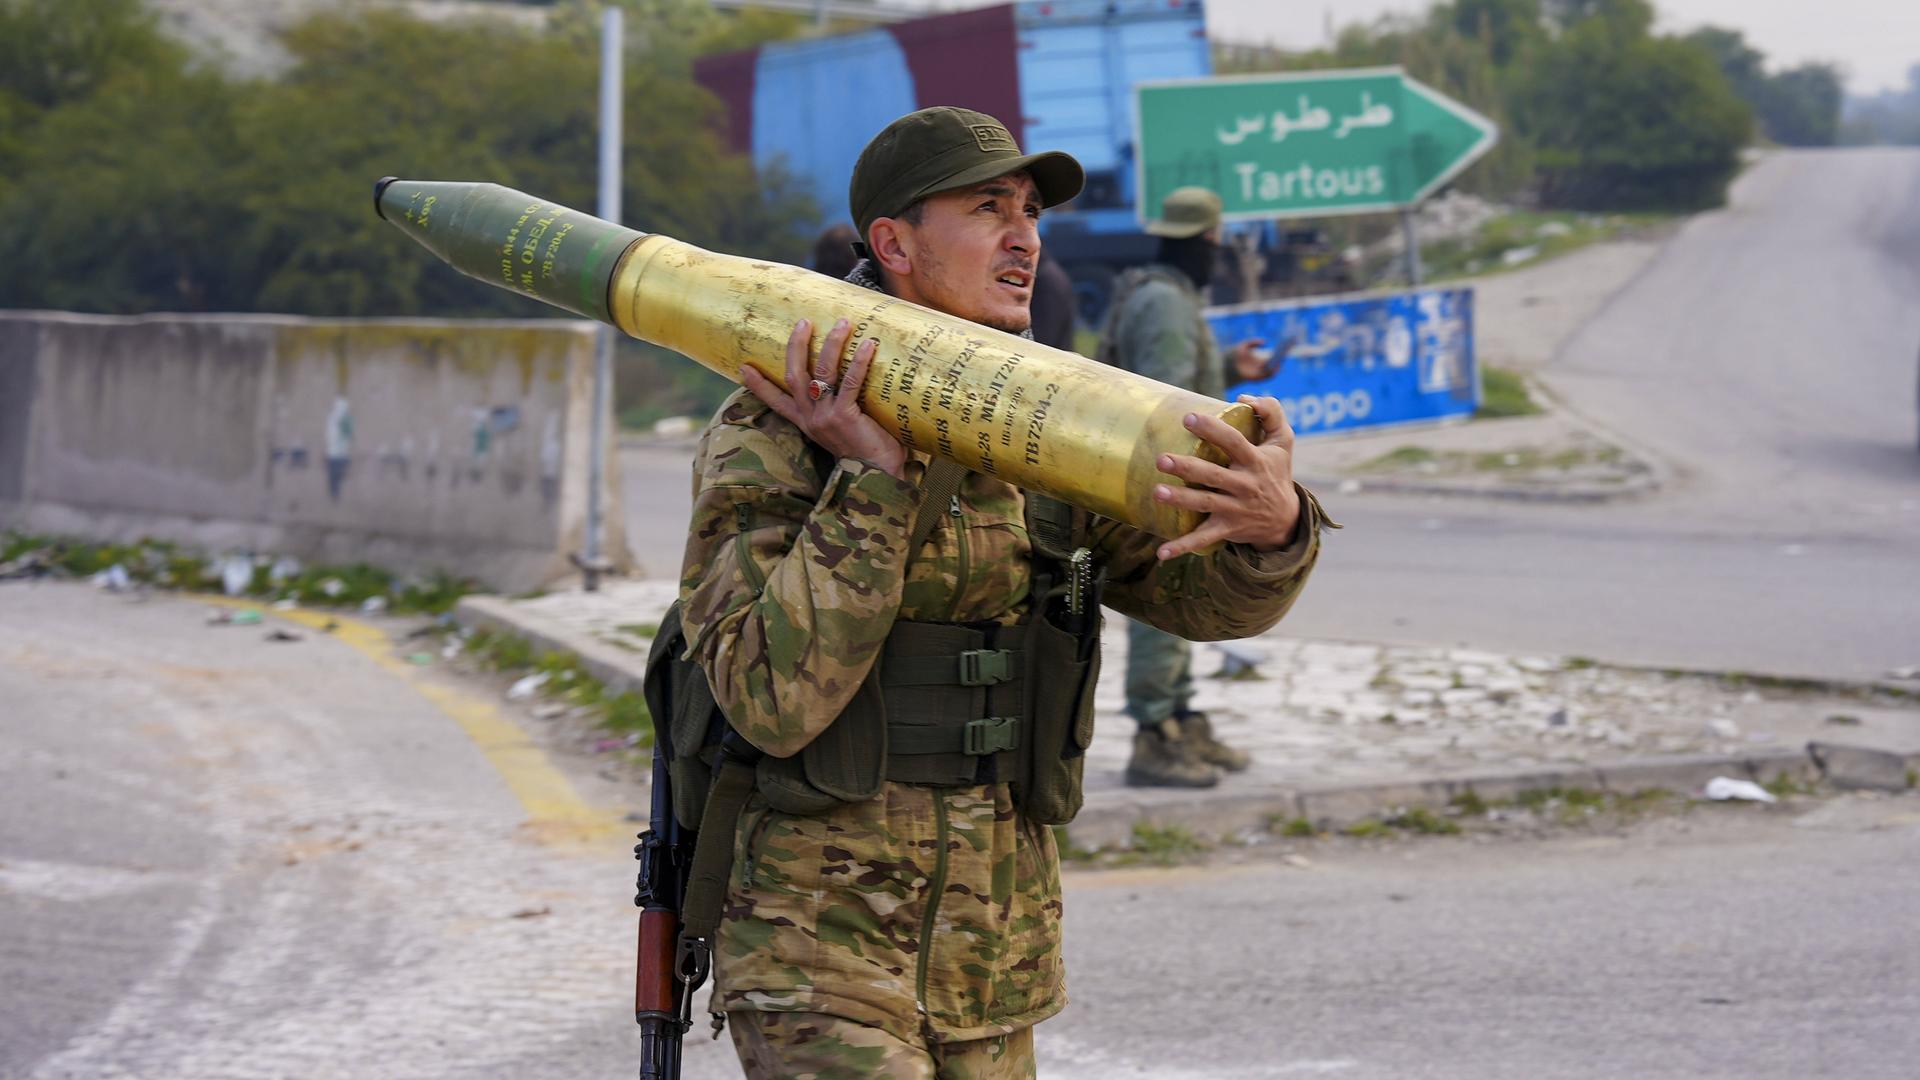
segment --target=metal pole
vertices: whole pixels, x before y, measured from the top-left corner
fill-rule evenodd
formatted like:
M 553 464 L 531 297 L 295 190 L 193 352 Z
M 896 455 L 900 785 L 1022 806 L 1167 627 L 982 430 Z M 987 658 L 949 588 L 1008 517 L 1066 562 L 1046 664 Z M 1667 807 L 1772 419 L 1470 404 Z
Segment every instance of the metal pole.
M 1417 287 L 1421 285 L 1423 277 L 1419 248 L 1419 243 L 1415 223 L 1415 208 L 1410 206 L 1401 208 L 1400 213 L 1406 251 L 1406 268 L 1410 286 Z
M 591 411 L 586 535 L 581 563 L 584 590 L 596 591 L 600 576 L 611 568 L 603 549 L 609 417 L 611 410 L 612 359 L 615 329 L 601 325 L 596 338 L 594 378 Z M 621 7 L 610 5 L 603 13 L 599 112 L 598 217 L 617 224 L 621 217 L 621 193 L 623 14 Z

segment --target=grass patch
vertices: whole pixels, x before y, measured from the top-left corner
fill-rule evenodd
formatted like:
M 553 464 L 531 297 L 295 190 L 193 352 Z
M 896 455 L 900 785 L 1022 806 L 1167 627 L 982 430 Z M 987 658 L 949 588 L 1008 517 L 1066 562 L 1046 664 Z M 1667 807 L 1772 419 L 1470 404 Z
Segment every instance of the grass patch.
M 305 566 L 294 560 L 253 557 L 243 595 L 265 601 L 291 600 L 310 607 L 355 607 L 377 597 L 390 613 L 440 615 L 477 587 L 474 582 L 437 572 L 429 575 L 399 575 L 365 563 Z M 99 543 L 67 537 L 35 536 L 11 531 L 0 535 L 0 563 L 31 557 L 55 577 L 87 578 L 119 566 L 134 584 L 181 591 L 225 592 L 224 572 L 230 557 L 217 557 L 170 541 L 146 538 L 130 543 Z
M 659 628 L 658 623 L 628 623 L 615 626 L 615 631 L 638 637 L 652 638 L 657 635 Z
M 1795 796 L 1805 796 L 1815 794 L 1814 785 L 1797 780 L 1786 772 L 1781 770 L 1770 780 L 1762 783 L 1762 787 L 1777 798 L 1783 799 Z
M 1391 829 L 1383 821 L 1369 818 L 1360 820 L 1343 827 L 1340 831 L 1343 835 L 1363 839 L 1377 838 L 1391 835 Z
M 1269 823 L 1269 829 L 1283 836 L 1293 838 L 1311 838 L 1318 835 L 1318 831 L 1310 820 L 1304 817 L 1297 817 L 1281 821 L 1277 815 Z
M 480 628 L 466 638 L 465 651 L 487 669 L 516 676 L 539 673 L 548 676 L 540 689 L 545 697 L 593 710 L 597 726 L 618 734 L 639 734 L 638 749 L 652 746 L 652 722 L 642 695 L 630 690 L 610 694 L 606 686 L 589 673 L 578 657 L 568 653 L 538 650 L 521 636 Z
M 1082 863 L 1092 861 L 1098 857 L 1098 851 L 1077 845 L 1072 839 L 1066 825 L 1055 825 L 1051 827 L 1060 859 L 1071 862 Z
M 1359 471 L 1388 471 L 1418 467 L 1419 465 L 1437 462 L 1438 458 L 1434 452 L 1421 447 L 1408 445 L 1399 447 L 1359 465 Z
M 1564 658 L 1561 665 L 1562 670 L 1571 671 L 1587 670 L 1598 666 L 1598 662 L 1590 657 L 1576 655 Z
M 1471 788 L 1452 797 L 1449 801 L 1449 806 L 1456 812 L 1464 816 L 1475 817 L 1484 816 L 1490 808 L 1490 804 Z
M 1532 399 L 1522 376 L 1511 370 L 1494 365 L 1482 365 L 1481 381 L 1482 399 L 1474 414 L 1475 418 L 1501 418 L 1534 415 L 1542 412 L 1541 407 Z
M 1382 823 L 1391 828 L 1421 835 L 1455 835 L 1462 832 L 1461 826 L 1453 820 L 1443 817 L 1424 807 L 1413 807 L 1386 818 Z
M 1469 238 L 1423 242 L 1421 255 L 1430 282 L 1494 273 L 1532 265 L 1594 244 L 1671 220 L 1672 215 L 1653 213 L 1595 215 L 1575 212 L 1516 210 L 1494 217 Z
M 1212 846 L 1193 835 L 1189 830 L 1180 825 L 1157 826 L 1144 822 L 1136 822 L 1132 829 L 1131 846 L 1118 859 L 1119 864 L 1145 862 L 1160 865 L 1169 865 L 1206 853 Z

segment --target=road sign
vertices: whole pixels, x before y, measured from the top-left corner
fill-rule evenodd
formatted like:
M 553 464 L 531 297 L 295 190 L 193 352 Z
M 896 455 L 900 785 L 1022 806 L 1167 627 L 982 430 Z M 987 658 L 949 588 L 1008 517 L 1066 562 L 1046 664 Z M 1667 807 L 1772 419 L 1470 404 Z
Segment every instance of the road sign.
M 1420 202 L 1492 147 L 1498 132 L 1490 120 L 1412 79 L 1396 67 L 1146 83 L 1137 87 L 1136 188 L 1142 221 L 1154 218 L 1166 193 L 1185 185 L 1205 186 L 1222 196 L 1227 218 L 1262 219 L 1388 211 Z
M 1279 397 L 1295 431 L 1302 436 L 1464 418 L 1478 406 L 1480 386 L 1474 353 L 1473 292 L 1467 288 L 1430 288 L 1350 297 L 1258 303 L 1209 310 L 1206 314 L 1218 341 L 1231 343 L 1253 338 L 1264 339 L 1282 359 L 1277 371 L 1266 379 L 1230 387 L 1228 397 L 1248 392 Z

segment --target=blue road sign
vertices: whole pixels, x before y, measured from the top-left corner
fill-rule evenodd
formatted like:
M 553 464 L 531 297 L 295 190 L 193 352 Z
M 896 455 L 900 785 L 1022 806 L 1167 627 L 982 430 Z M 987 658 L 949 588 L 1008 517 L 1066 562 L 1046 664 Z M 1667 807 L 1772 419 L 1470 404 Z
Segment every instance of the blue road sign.
M 1473 346 L 1473 296 L 1470 288 L 1428 288 L 1355 297 L 1266 302 L 1210 310 L 1207 317 L 1223 347 L 1250 338 L 1264 339 L 1282 362 L 1269 378 L 1230 387 L 1228 398 L 1244 393 L 1266 394 L 1280 399 L 1297 434 L 1302 436 L 1467 417 L 1477 408 L 1480 388 Z

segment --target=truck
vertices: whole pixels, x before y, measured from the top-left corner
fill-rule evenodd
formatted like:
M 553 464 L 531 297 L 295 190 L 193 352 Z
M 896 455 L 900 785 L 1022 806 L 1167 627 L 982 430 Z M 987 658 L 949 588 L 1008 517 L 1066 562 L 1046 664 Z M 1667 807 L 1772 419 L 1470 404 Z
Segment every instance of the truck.
M 1143 233 L 1134 195 L 1135 86 L 1141 82 L 1207 77 L 1213 72 L 1202 0 L 1026 0 L 1016 3 L 925 17 L 851 33 L 777 43 L 701 58 L 694 63 L 695 80 L 723 102 L 728 142 L 763 168 L 780 167 L 806 185 L 824 214 L 821 226 L 846 219 L 846 195 L 854 163 L 865 144 L 889 122 L 916 109 L 938 105 L 964 106 L 1001 118 L 1023 150 L 1065 150 L 1080 161 L 1088 176 L 1082 195 L 1042 217 L 1043 244 L 1073 278 L 1080 316 L 1096 327 L 1119 270 L 1152 260 L 1158 242 Z

